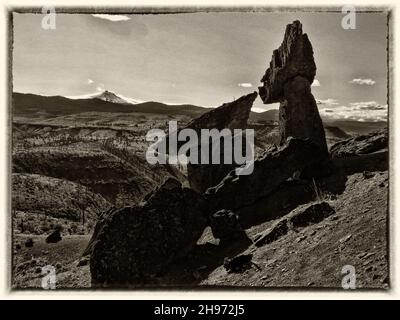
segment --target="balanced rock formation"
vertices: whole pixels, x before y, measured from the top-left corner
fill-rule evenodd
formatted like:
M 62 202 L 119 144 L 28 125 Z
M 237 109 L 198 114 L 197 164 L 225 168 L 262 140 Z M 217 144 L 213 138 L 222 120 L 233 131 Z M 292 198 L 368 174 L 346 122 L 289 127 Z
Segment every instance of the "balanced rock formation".
M 291 136 L 295 138 L 306 139 L 308 138 L 319 146 L 323 152 L 327 153 L 327 148 L 324 130 L 315 99 L 311 93 L 311 85 L 314 79 L 316 72 L 316 66 L 314 60 L 312 46 L 307 35 L 302 33 L 302 26 L 299 21 L 295 21 L 291 24 L 287 25 L 283 41 L 280 47 L 274 51 L 270 65 L 262 79 L 263 86 L 259 88 L 259 93 L 261 98 L 265 104 L 280 102 L 279 114 L 280 144 L 284 144 L 287 138 Z
M 203 197 L 191 189 L 183 188 L 179 182 L 171 178 L 166 181 L 157 191 L 152 194 L 146 202 L 138 206 L 116 209 L 107 213 L 98 223 L 92 244 L 90 263 L 90 268 L 93 286 L 121 287 L 148 284 L 170 263 L 176 258 L 186 254 L 193 248 L 207 225 L 208 219 L 208 213 L 207 206 Z
M 185 127 L 188 128 L 193 129 L 200 135 L 201 129 L 216 129 L 220 130 L 227 129 L 244 129 L 247 127 L 247 123 L 252 106 L 257 96 L 257 92 L 253 92 L 253 93 L 243 96 L 233 102 L 225 103 L 221 106 L 208 112 L 193 120 Z M 188 179 L 191 187 L 195 190 L 202 193 L 208 188 L 217 184 L 225 177 L 228 172 L 239 165 L 235 163 L 229 164 L 223 164 L 223 158 L 224 142 L 221 138 L 220 145 L 220 154 L 221 164 L 188 164 L 187 168 L 188 172 Z

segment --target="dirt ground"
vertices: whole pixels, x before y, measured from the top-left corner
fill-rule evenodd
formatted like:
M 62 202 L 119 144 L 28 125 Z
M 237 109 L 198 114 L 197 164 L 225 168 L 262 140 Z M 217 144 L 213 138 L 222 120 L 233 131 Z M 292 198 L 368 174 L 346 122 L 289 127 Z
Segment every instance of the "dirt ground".
M 297 288 L 301 287 L 318 288 L 342 288 L 342 268 L 346 265 L 354 266 L 356 275 L 356 289 L 389 289 L 388 249 L 387 234 L 388 175 L 386 171 L 370 173 L 367 178 L 362 172 L 348 177 L 345 191 L 335 199 L 325 199 L 337 212 L 320 222 L 298 229 L 289 231 L 286 235 L 267 245 L 257 247 L 252 243 L 258 234 L 277 221 L 269 221 L 245 230 L 250 241 L 246 243 L 235 243 L 228 247 L 220 245 L 208 229 L 199 240 L 198 245 L 189 258 L 171 265 L 158 280 L 163 286 L 184 287 L 228 287 Z M 44 236 L 16 235 L 13 243 L 14 253 L 13 274 L 15 279 L 13 289 L 41 288 L 42 277 L 40 268 L 47 265 L 56 266 L 57 276 L 57 288 L 90 288 L 90 274 L 88 258 L 81 258 L 90 236 L 65 236 L 59 243 L 47 244 Z M 252 253 L 253 265 L 240 273 L 228 273 L 223 266 L 224 257 Z M 33 247 L 25 247 L 25 243 L 31 237 L 34 241 Z M 16 250 L 17 243 L 22 247 Z

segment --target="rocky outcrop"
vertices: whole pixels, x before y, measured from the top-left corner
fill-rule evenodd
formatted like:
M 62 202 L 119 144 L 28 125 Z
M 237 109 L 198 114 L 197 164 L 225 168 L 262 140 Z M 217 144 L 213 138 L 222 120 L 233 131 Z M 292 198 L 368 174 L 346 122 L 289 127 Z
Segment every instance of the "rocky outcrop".
M 245 235 L 239 223 L 237 215 L 233 212 L 229 210 L 220 210 L 211 215 L 210 222 L 211 229 L 214 237 L 219 239 L 223 242 L 230 241 L 234 241 Z
M 291 179 L 296 172 L 301 172 L 306 168 L 320 162 L 324 157 L 321 152 L 319 147 L 309 140 L 295 139 L 290 138 L 287 143 L 282 149 L 270 152 L 254 162 L 254 172 L 250 175 L 237 176 L 233 170 L 216 186 L 208 189 L 206 193 L 207 198 L 215 209 L 229 209 L 234 211 L 239 214 L 240 221 L 244 220 L 251 224 L 251 218 L 243 216 L 240 212 L 243 208 L 247 208 L 249 213 L 251 206 L 256 204 L 261 199 L 271 194 L 283 184 L 286 180 Z M 264 215 L 268 216 L 268 208 L 264 208 Z
M 326 202 L 319 202 L 321 203 L 316 203 L 295 211 L 290 217 L 290 223 L 292 227 L 296 228 L 301 227 L 305 227 L 311 224 L 319 223 L 326 218 L 335 213 L 335 210 Z
M 224 267 L 228 273 L 239 273 L 243 272 L 248 269 L 252 266 L 252 259 L 253 255 L 251 254 L 242 254 L 232 258 L 225 258 L 224 261 Z
M 256 236 L 254 242 L 257 247 L 260 247 L 264 245 L 269 244 L 277 240 L 281 237 L 285 235 L 286 235 L 289 230 L 286 219 L 284 219 L 279 221 L 271 227 L 271 228 Z
M 293 211 L 288 215 L 286 217 L 279 220 L 273 225 L 268 229 L 255 236 L 254 242 L 257 247 L 260 247 L 271 243 L 279 239 L 284 236 L 288 233 L 290 229 L 303 228 L 313 224 L 319 223 L 336 212 L 327 202 L 318 202 L 310 205 L 302 206 Z
M 214 128 L 221 130 L 225 128 L 232 129 L 242 129 L 246 128 L 251 108 L 257 96 L 257 91 L 241 97 L 231 102 L 225 103 L 193 120 L 186 127 L 196 130 L 199 134 L 201 129 L 210 129 Z
M 46 243 L 56 243 L 62 240 L 61 234 L 59 230 L 57 229 L 51 233 L 51 234 L 46 237 Z
M 366 171 L 383 171 L 388 170 L 389 161 L 388 144 L 388 133 L 387 129 L 382 129 L 365 135 L 361 135 L 354 138 L 348 139 L 337 143 L 330 148 L 330 153 L 334 166 L 345 175 L 349 175 Z
M 257 92 L 252 93 L 244 96 L 232 102 L 226 103 L 221 106 L 206 113 L 190 122 L 186 127 L 193 129 L 200 135 L 201 129 L 216 129 L 221 130 L 226 128 L 231 130 L 236 129 L 246 129 L 251 108 L 257 96 Z M 222 164 L 224 160 L 221 160 L 221 164 L 188 164 L 187 168 L 188 174 L 188 179 L 191 187 L 197 191 L 202 193 L 208 188 L 217 184 L 225 177 L 228 172 L 238 166 L 236 163 L 228 164 Z M 221 138 L 220 149 L 220 159 L 224 159 L 223 158 L 224 143 Z
M 388 147 L 388 133 L 387 128 L 376 131 L 370 133 L 366 135 L 362 135 L 342 141 L 338 142 L 331 147 L 330 152 L 332 158 L 342 158 L 360 155 L 364 155 L 370 153 L 386 150 Z
M 291 137 L 303 139 L 309 138 L 321 148 L 321 151 L 327 153 L 327 148 L 324 130 L 315 99 L 311 93 L 311 85 L 314 79 L 316 72 L 316 66 L 314 60 L 312 46 L 306 34 L 302 33 L 302 26 L 299 21 L 295 21 L 291 24 L 287 25 L 283 41 L 280 47 L 274 51 L 270 65 L 262 79 L 263 86 L 259 87 L 259 93 L 261 98 L 265 104 L 280 102 L 279 114 L 280 144 L 284 144 L 287 138 Z
M 175 259 L 186 254 L 193 248 L 207 225 L 208 215 L 207 206 L 202 196 L 190 189 L 182 187 L 179 182 L 173 179 L 169 179 L 140 206 L 122 208 L 111 211 L 104 216 L 96 228 L 95 238 L 92 242 L 92 251 L 90 259 L 90 268 L 93 286 L 115 287 L 140 285 L 151 283 L 160 272 Z

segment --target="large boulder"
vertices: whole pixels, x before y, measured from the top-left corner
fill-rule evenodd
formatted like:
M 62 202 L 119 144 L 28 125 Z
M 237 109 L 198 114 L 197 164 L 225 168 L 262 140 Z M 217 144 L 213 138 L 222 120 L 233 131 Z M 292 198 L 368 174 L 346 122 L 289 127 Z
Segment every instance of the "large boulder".
M 200 135 L 201 129 L 216 129 L 220 130 L 227 129 L 246 129 L 251 108 L 257 96 L 257 92 L 252 93 L 241 97 L 233 102 L 225 103 L 221 106 L 206 113 L 191 121 L 186 127 L 195 130 Z M 211 164 L 211 155 L 210 158 L 210 164 L 195 164 L 189 163 L 187 167 L 188 180 L 192 188 L 199 192 L 203 193 L 208 188 L 217 184 L 232 170 L 239 165 L 233 161 L 232 164 L 223 164 L 224 150 L 225 139 L 219 140 L 220 148 L 220 154 L 221 164 Z M 200 154 L 201 144 L 199 146 L 199 156 Z
M 170 179 L 150 196 L 146 202 L 134 207 L 128 207 L 111 211 L 98 222 L 96 237 L 93 241 L 90 260 L 90 268 L 93 286 L 119 287 L 149 284 L 170 263 L 175 259 L 188 253 L 195 245 L 208 223 L 208 208 L 203 197 L 191 189 L 183 188 L 178 181 Z
M 223 210 L 218 211 L 211 215 L 210 220 L 210 224 L 212 232 L 214 237 L 220 239 L 221 242 L 225 242 L 229 241 L 236 240 L 244 236 L 245 236 L 244 232 L 240 225 L 238 220 L 238 216 L 233 212 L 229 210 Z
M 261 80 L 263 86 L 259 87 L 259 93 L 261 98 L 265 104 L 280 102 L 279 119 L 280 145 L 284 144 L 289 137 L 304 139 L 308 138 L 320 147 L 321 151 L 327 154 L 327 147 L 324 129 L 318 110 L 316 102 L 311 92 L 311 85 L 314 79 L 316 71 L 316 66 L 314 61 L 312 45 L 308 39 L 307 35 L 302 33 L 302 26 L 299 21 L 295 21 L 291 24 L 287 25 L 283 41 L 280 47 L 273 52 L 272 60 L 269 67 Z
M 46 243 L 56 243 L 62 240 L 61 234 L 59 229 L 56 229 L 50 234 L 46 237 Z
M 325 157 L 321 152 L 319 147 L 314 143 L 309 140 L 295 139 L 290 138 L 287 142 L 287 144 L 280 149 L 266 154 L 261 159 L 257 159 L 254 163 L 254 172 L 250 175 L 246 175 L 236 176 L 235 171 L 231 171 L 217 186 L 210 188 L 206 191 L 206 196 L 210 202 L 214 209 L 229 209 L 234 211 L 239 214 L 239 220 L 247 219 L 241 215 L 240 211 L 257 203 L 261 199 L 273 193 L 281 185 L 289 179 L 291 179 L 306 168 L 322 161 Z M 266 208 L 263 213 L 268 216 L 268 208 Z

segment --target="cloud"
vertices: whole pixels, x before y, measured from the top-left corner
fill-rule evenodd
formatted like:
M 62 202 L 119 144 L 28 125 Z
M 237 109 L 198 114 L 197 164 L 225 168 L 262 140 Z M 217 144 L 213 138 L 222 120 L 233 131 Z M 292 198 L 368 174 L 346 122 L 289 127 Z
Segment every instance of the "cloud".
M 363 85 L 367 85 L 371 86 L 375 84 L 377 82 L 373 80 L 368 78 L 367 79 L 355 78 L 348 82 L 352 84 Z
M 379 104 L 375 101 L 370 101 L 366 102 L 358 102 L 350 103 L 350 106 L 354 107 L 355 109 L 362 110 L 387 110 L 387 105 L 381 105 Z
M 319 105 L 328 105 L 330 106 L 337 105 L 339 104 L 336 99 L 329 98 L 324 100 L 322 99 L 316 99 L 316 103 Z
M 104 91 L 104 84 L 100 83 L 97 87 L 96 90 L 100 92 L 100 91 Z
M 130 20 L 131 18 L 125 15 L 107 14 L 92 14 L 93 17 L 107 20 L 115 22 L 126 21 Z
M 239 83 L 238 85 L 239 87 L 250 88 L 253 86 L 251 83 Z
M 313 87 L 320 87 L 321 85 L 318 79 L 314 79 L 313 83 L 310 85 Z
M 87 79 L 87 82 L 89 85 L 94 83 L 95 82 L 91 79 Z
M 338 120 L 351 120 L 363 122 L 368 122 L 387 121 L 388 111 L 388 106 L 379 104 L 375 101 L 369 101 L 365 102 L 353 102 L 346 106 L 337 106 L 333 108 L 329 107 L 330 108 L 323 107 L 319 109 L 321 116 L 327 119 Z

